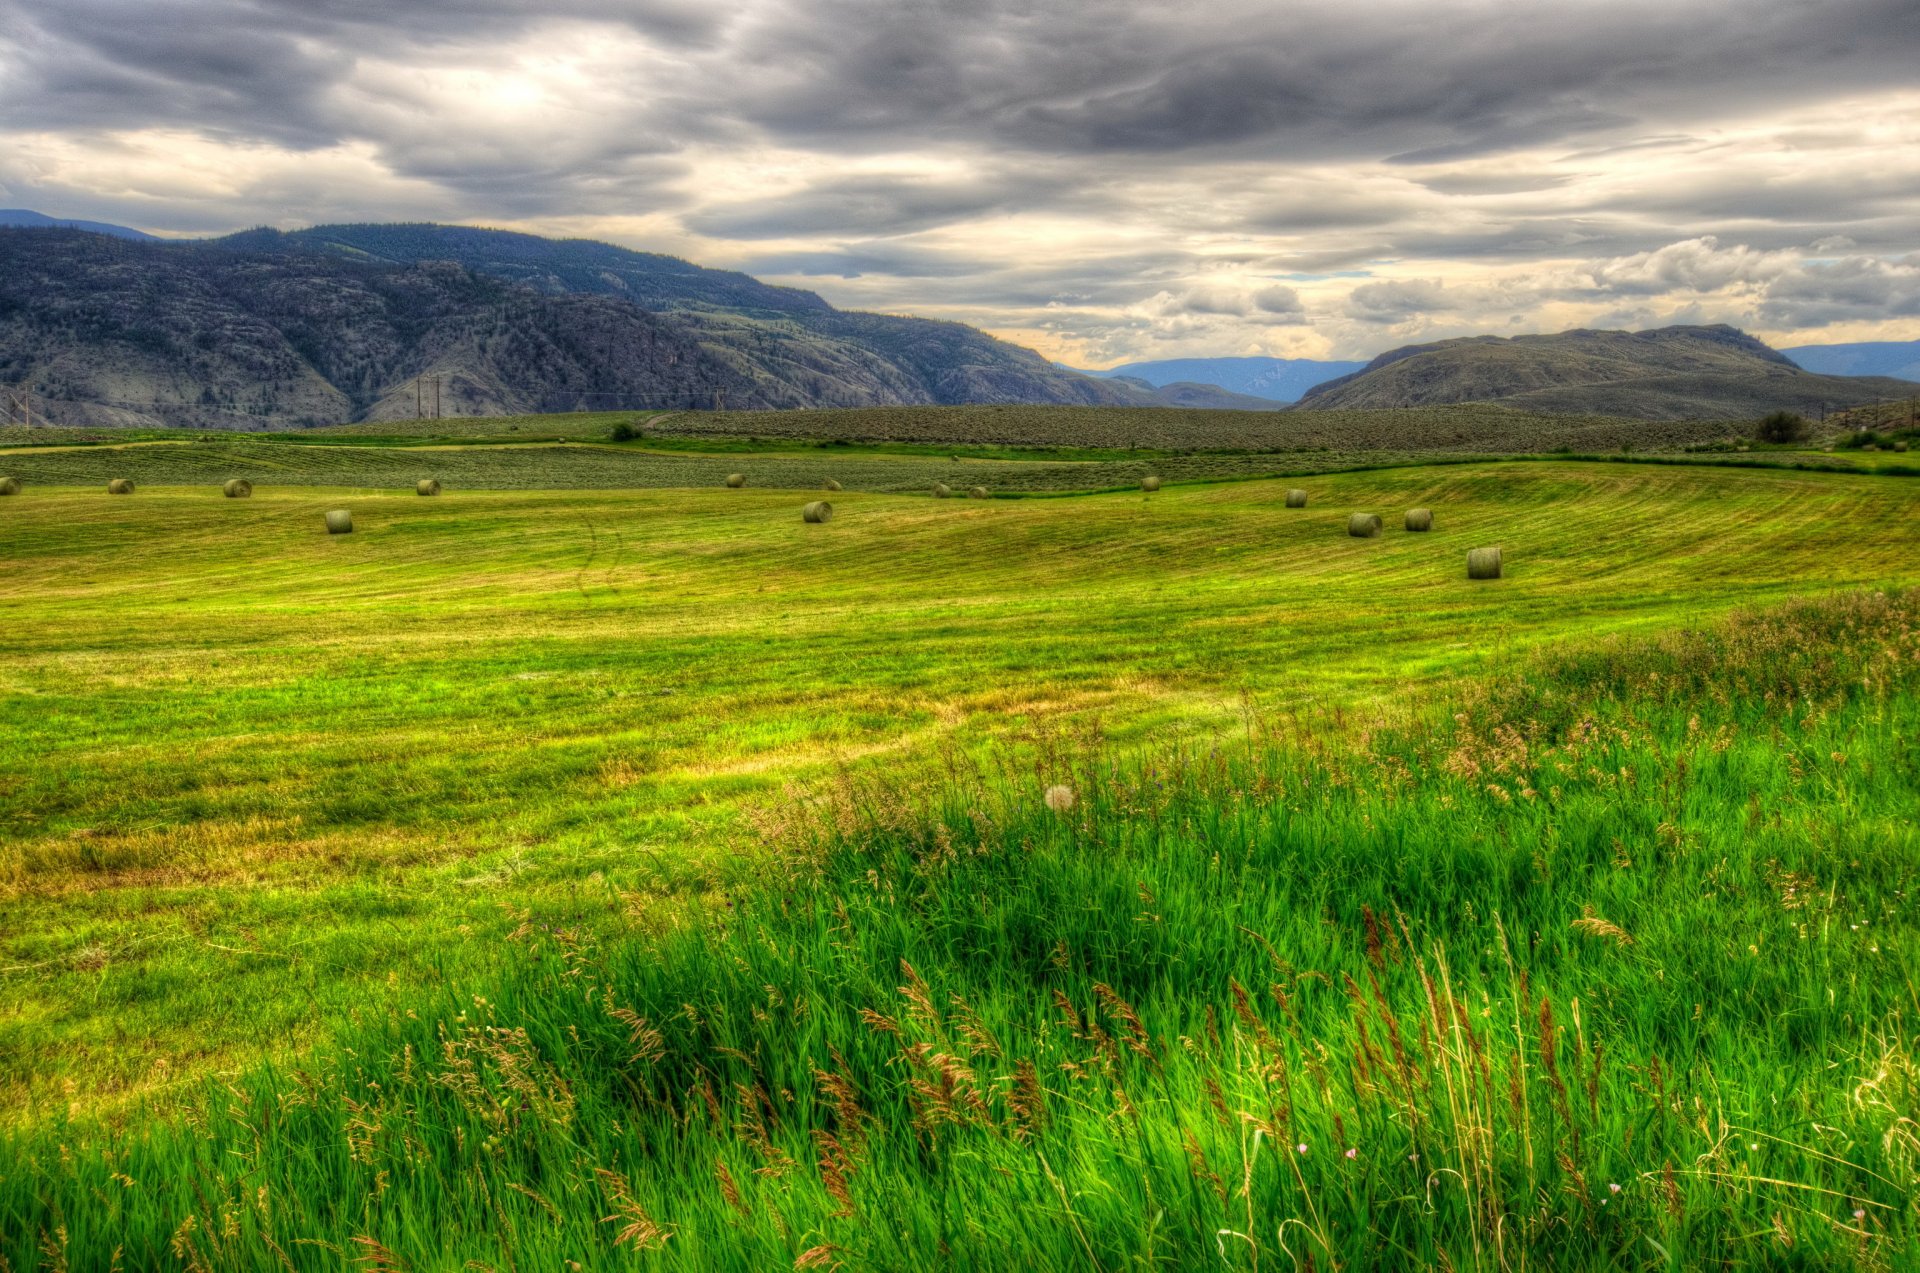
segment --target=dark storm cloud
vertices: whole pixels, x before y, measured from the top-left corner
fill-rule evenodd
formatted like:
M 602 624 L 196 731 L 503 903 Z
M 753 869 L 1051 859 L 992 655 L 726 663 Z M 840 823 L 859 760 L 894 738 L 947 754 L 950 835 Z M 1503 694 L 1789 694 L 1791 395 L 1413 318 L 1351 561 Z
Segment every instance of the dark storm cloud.
M 873 174 L 825 181 L 779 197 L 711 205 L 686 220 L 689 228 L 712 237 L 742 239 L 806 237 L 812 235 L 898 235 L 1009 210 L 1044 206 L 1063 183 L 1057 173 L 1029 172 L 1016 176 L 996 175 L 970 180 L 934 180 L 908 175 Z
M 942 307 L 1005 327 L 1075 323 L 1145 341 L 1313 324 L 1332 341 L 1416 323 L 1510 322 L 1527 291 L 1473 280 L 1558 263 L 1538 303 L 1623 307 L 1698 303 L 1707 284 L 1735 289 L 1772 317 L 1822 324 L 1909 315 L 1913 251 L 1920 247 L 1920 160 L 1911 141 L 1920 27 L 1913 0 L 1302 0 L 1169 5 L 1142 0 L 223 0 L 0 0 L 0 197 L 61 214 L 194 229 L 345 215 L 532 223 L 653 238 L 643 244 L 773 274 L 841 278 L 834 297 L 904 309 Z M 1353 287 L 1261 291 L 1260 276 L 1361 270 L 1383 275 Z M 1842 233 L 1846 268 L 1786 272 L 1777 261 Z M 1726 274 L 1736 244 L 1773 273 Z M 1876 135 L 1875 101 L 1898 115 Z

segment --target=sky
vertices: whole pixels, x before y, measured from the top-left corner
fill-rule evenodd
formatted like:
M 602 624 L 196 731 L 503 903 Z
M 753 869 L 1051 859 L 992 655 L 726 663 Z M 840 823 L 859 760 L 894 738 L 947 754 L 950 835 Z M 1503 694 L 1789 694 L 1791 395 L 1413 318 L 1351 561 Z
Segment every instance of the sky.
M 0 0 L 0 204 L 185 236 L 339 221 L 435 220 L 597 238 L 814 289 L 839 306 L 964 320 L 1078 367 L 1193 356 L 1365 357 L 1404 343 L 1462 335 L 1728 321 L 1780 345 L 1920 338 L 1920 11 L 1915 0 L 1216 0 Z

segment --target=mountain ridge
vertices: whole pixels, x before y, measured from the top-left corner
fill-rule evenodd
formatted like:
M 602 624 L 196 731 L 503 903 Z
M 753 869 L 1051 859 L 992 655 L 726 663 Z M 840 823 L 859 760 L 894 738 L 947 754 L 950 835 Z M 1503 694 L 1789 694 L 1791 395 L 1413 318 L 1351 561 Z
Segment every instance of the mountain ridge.
M 1477 336 L 1405 346 L 1382 353 L 1357 372 L 1317 385 L 1305 393 L 1295 410 L 1373 409 L 1491 401 L 1548 413 L 1588 413 L 1660 418 L 1739 418 L 1778 408 L 1812 411 L 1856 403 L 1879 394 L 1898 396 L 1913 389 L 1899 381 L 1824 376 L 1805 371 L 1782 353 L 1729 325 L 1667 327 L 1638 332 L 1575 329 L 1560 333 L 1509 337 Z
M 320 227 L 291 233 L 260 229 L 214 240 L 143 242 L 60 228 L 0 228 L 0 384 L 28 387 L 76 423 L 242 428 L 288 427 L 412 414 L 415 377 L 438 377 L 447 414 L 478 415 L 585 409 L 914 405 L 972 402 L 1149 405 L 1153 395 L 1058 369 L 1035 353 L 959 324 L 838 310 L 809 292 L 587 240 L 554 241 L 506 231 L 417 225 Z

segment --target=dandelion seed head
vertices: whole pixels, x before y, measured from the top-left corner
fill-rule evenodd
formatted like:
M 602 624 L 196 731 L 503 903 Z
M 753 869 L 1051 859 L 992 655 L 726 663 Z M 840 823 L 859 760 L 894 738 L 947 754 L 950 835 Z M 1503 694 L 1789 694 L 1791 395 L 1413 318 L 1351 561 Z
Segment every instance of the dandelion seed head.
M 1071 809 L 1075 802 L 1075 793 L 1071 787 L 1064 785 L 1054 785 L 1047 788 L 1043 798 L 1047 807 L 1057 813 L 1063 813 Z

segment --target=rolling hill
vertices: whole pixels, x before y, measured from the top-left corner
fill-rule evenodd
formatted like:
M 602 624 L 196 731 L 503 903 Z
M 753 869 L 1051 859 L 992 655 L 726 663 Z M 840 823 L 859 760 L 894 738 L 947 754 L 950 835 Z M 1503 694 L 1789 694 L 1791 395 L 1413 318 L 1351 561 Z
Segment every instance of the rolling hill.
M 1550 335 L 1472 337 L 1395 349 L 1376 358 L 1360 371 L 1313 387 L 1302 397 L 1297 410 L 1374 409 L 1466 402 L 1495 402 L 1534 411 L 1586 413 L 1661 419 L 1747 417 L 1780 407 L 1812 413 L 1881 396 L 1903 397 L 1915 390 L 1913 384 L 1881 378 L 1821 376 L 1802 370 L 1784 355 L 1732 327 L 1677 326 L 1642 332 L 1579 330 Z
M 36 211 L 24 209 L 0 209 L 0 226 L 15 227 L 76 229 L 138 241 L 159 241 L 157 237 L 140 230 L 113 224 L 84 220 L 55 218 Z
M 142 242 L 60 228 L 0 228 L 0 384 L 31 388 L 49 418 L 78 425 L 161 424 L 202 428 L 273 428 L 414 415 L 417 379 L 439 386 L 441 411 L 451 416 L 593 409 L 906 405 L 982 402 L 1100 405 L 1158 404 L 1155 394 L 1063 371 L 1031 352 L 958 324 L 837 310 L 812 293 L 766 285 L 751 277 L 606 245 L 445 226 L 344 226 L 285 234 L 264 229 L 209 242 Z
M 1803 369 L 1820 374 L 1838 376 L 1880 376 L 1920 382 L 1920 340 L 1791 347 L 1782 351 Z
M 1283 403 L 1293 402 L 1315 385 L 1363 369 L 1363 362 L 1261 357 L 1224 357 L 1162 360 L 1131 363 L 1100 371 L 1087 371 L 1082 374 L 1105 378 L 1126 378 L 1141 381 L 1159 389 L 1181 384 L 1215 386 L 1236 394 Z

